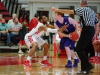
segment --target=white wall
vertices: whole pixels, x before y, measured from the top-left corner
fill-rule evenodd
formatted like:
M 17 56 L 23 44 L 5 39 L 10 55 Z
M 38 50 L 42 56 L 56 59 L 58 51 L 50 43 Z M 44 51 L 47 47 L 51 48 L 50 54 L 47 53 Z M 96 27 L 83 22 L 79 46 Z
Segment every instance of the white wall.
M 55 14 L 51 11 L 50 7 L 55 6 L 53 7 L 59 8 L 60 7 L 64 7 L 75 6 L 75 8 L 81 7 L 80 6 L 79 2 L 80 4 L 80 0 L 19 0 L 19 4 L 20 2 L 24 3 L 28 3 L 29 7 L 26 7 L 26 10 L 30 10 L 30 19 L 34 17 L 34 15 L 37 11 L 38 10 L 44 10 L 49 11 L 50 15 L 49 13 L 49 17 L 53 17 L 54 15 Z M 97 12 L 100 12 L 100 0 L 88 0 L 89 4 L 89 6 L 97 6 Z M 78 16 L 75 15 L 75 20 L 78 20 Z

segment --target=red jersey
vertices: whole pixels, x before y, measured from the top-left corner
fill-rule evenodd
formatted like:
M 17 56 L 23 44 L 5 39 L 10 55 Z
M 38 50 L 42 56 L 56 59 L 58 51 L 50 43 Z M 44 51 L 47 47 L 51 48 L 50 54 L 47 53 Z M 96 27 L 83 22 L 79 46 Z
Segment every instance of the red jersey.
M 38 22 L 39 21 L 35 18 L 32 18 L 29 24 L 29 31 L 30 31 L 35 27 L 37 26 Z

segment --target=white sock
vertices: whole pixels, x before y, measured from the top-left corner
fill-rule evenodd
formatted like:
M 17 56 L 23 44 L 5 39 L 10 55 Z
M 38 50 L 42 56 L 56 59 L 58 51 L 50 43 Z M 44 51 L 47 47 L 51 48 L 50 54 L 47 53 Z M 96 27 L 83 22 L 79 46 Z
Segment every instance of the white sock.
M 43 60 L 47 60 L 47 56 L 43 56 Z
M 69 58 L 67 59 L 71 61 L 71 57 L 67 57 Z
M 31 60 L 31 57 L 29 56 L 28 55 L 27 60 Z
M 75 57 L 74 55 L 74 59 L 77 59 L 76 55 Z
M 97 52 L 95 52 L 95 56 L 97 56 Z

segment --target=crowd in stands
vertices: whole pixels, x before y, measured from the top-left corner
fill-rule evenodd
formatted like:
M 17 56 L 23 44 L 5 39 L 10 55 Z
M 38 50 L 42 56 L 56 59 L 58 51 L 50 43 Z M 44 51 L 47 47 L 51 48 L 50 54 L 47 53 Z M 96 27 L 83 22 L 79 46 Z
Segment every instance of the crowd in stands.
M 12 20 L 11 18 L 8 22 L 4 21 L 6 20 L 4 19 L 2 14 L 0 14 L 0 41 L 5 41 L 6 42 L 6 46 L 9 46 L 10 47 L 14 45 L 15 46 L 19 46 L 19 53 L 23 53 L 21 50 L 22 45 L 23 45 L 26 43 L 22 40 L 24 40 L 24 37 L 26 33 L 32 30 L 32 28 L 36 27 L 37 23 L 38 25 L 39 19 L 39 15 L 37 12 L 34 16 L 34 18 L 32 18 L 29 22 L 29 16 L 28 18 L 27 14 L 22 14 L 22 16 L 18 19 L 17 15 L 15 14 L 12 15 Z M 48 40 L 46 41 L 50 44 L 51 43 L 52 44 L 53 33 L 48 33 L 48 31 L 45 35 L 44 33 L 43 39 Z M 51 16 L 50 21 L 47 22 L 53 25 L 54 25 L 54 20 Z M 27 45 L 26 48 L 28 49 Z M 51 42 L 50 40 L 51 38 Z
M 7 43 L 6 45 L 11 47 L 12 43 L 14 44 L 12 45 L 18 46 L 19 44 L 19 53 L 23 53 L 21 50 L 22 45 L 23 45 L 26 43 L 22 40 L 24 40 L 24 37 L 26 33 L 32 30 L 32 28 L 36 27 L 36 25 L 37 25 L 39 21 L 39 17 L 40 17 L 38 13 L 37 12 L 34 16 L 34 18 L 32 18 L 29 22 L 29 16 L 28 18 L 27 14 L 22 14 L 22 16 L 18 19 L 16 14 L 14 14 L 12 15 L 12 19 L 10 20 L 6 23 L 5 19 L 4 19 L 2 14 L 0 14 L 0 41 L 2 41 L 2 38 L 6 38 L 5 39 Z M 56 34 L 52 33 L 49 33 L 47 32 L 41 37 L 45 40 L 47 40 L 48 44 L 52 44 L 53 36 L 54 35 Z M 52 25 L 54 25 L 54 19 L 51 17 L 52 18 L 48 19 L 48 23 Z M 100 21 L 100 15 L 98 12 L 97 15 L 97 17 Z M 27 45 L 26 48 L 28 49 Z

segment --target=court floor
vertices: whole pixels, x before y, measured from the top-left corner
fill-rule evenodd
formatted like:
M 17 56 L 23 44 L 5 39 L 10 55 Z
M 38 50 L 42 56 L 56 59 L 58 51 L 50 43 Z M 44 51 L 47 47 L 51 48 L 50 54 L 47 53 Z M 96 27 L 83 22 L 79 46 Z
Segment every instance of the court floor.
M 51 67 L 45 66 L 41 66 L 40 63 L 42 59 L 42 55 L 43 55 L 42 51 L 36 51 L 32 58 L 32 68 L 26 67 L 23 66 L 23 62 L 24 62 L 28 54 L 28 53 L 21 54 L 15 53 L 0 53 L 0 75 L 77 75 L 77 71 L 81 70 L 80 69 L 80 63 L 79 66 L 76 68 L 66 68 L 64 67 L 67 61 L 67 58 L 55 58 L 51 55 L 53 55 L 53 51 L 49 51 L 48 58 L 49 62 L 52 63 L 53 66 Z M 94 66 L 95 67 L 89 75 L 100 75 L 100 64 L 93 64 Z

